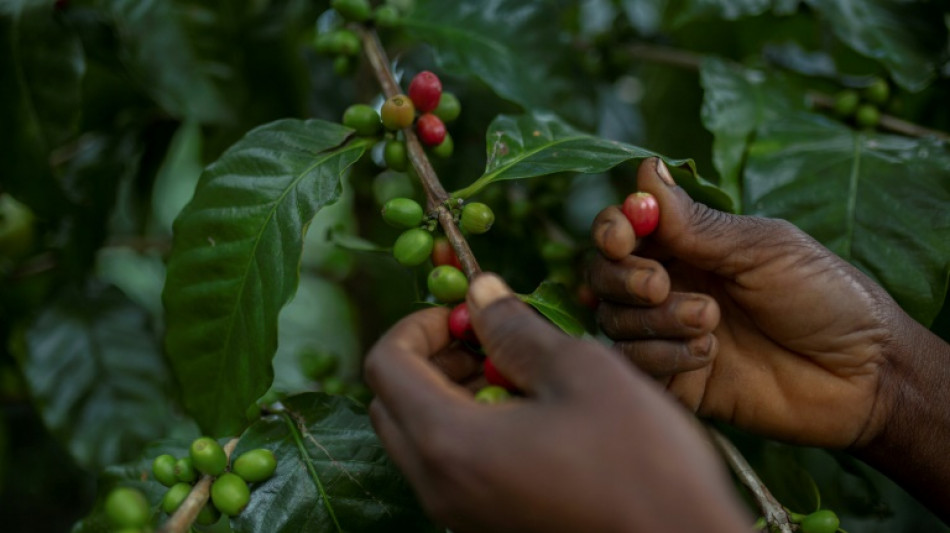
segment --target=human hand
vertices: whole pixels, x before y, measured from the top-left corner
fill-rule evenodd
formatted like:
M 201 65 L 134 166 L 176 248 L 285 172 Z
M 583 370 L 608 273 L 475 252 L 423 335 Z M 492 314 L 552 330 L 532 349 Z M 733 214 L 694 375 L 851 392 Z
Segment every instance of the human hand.
M 718 460 L 691 419 L 652 382 L 603 346 L 565 336 L 519 301 L 495 275 L 483 275 L 473 281 L 468 300 L 473 326 L 488 356 L 502 372 L 526 394 L 499 405 L 477 404 L 469 390 L 455 382 L 467 382 L 480 373 L 480 367 L 458 342 L 452 343 L 447 326 L 448 309 L 434 308 L 416 312 L 398 323 L 374 345 L 366 360 L 365 379 L 377 395 L 370 407 L 371 421 L 392 458 L 414 486 L 424 507 L 436 520 L 457 532 L 512 531 L 524 532 L 593 531 L 732 531 L 748 526 Z
M 884 373 L 909 319 L 881 286 L 786 221 L 725 214 L 692 201 L 673 181 L 660 159 L 647 159 L 639 166 L 638 189 L 655 195 L 660 207 L 660 222 L 655 232 L 638 243 L 619 208 L 609 206 L 596 218 L 591 233 L 602 254 L 590 267 L 591 288 L 603 300 L 597 315 L 604 330 L 631 361 L 666 384 L 668 390 L 699 415 L 719 419 L 760 434 L 797 443 L 839 448 L 863 446 L 880 433 L 892 404 Z

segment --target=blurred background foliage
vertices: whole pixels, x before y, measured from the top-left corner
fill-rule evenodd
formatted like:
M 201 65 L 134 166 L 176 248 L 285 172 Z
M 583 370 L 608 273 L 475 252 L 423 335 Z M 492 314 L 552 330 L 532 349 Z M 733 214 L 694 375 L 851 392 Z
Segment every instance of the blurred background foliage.
M 161 297 L 174 219 L 191 197 L 201 171 L 253 127 L 288 116 L 336 121 L 351 102 L 381 103 L 378 85 L 364 62 L 342 77 L 334 72 L 334 59 L 314 52 L 315 34 L 341 24 L 326 2 L 309 0 L 9 0 L 0 5 L 0 257 L 0 519 L 5 531 L 64 531 L 92 507 L 101 469 L 137 458 L 155 438 L 191 438 L 199 430 L 178 403 L 178 386 L 163 354 L 164 315 Z M 730 194 L 735 211 L 788 218 L 883 284 L 913 316 L 950 340 L 950 311 L 946 303 L 950 258 L 950 159 L 945 132 L 950 131 L 949 7 L 939 1 L 835 0 L 459 0 L 400 0 L 393 3 L 408 14 L 399 27 L 380 31 L 398 76 L 432 68 L 462 101 L 463 113 L 451 129 L 456 149 L 453 158 L 435 163 L 448 190 L 463 188 L 480 175 L 485 164 L 485 131 L 496 114 L 550 109 L 582 130 L 695 162 L 700 174 Z M 360 357 L 377 336 L 421 299 L 419 273 L 402 268 L 386 254 L 336 244 L 356 236 L 386 248 L 397 234 L 377 216 L 381 203 L 394 196 L 422 197 L 422 190 L 404 174 L 380 171 L 378 152 L 354 166 L 339 202 L 319 213 L 307 231 L 297 295 L 281 312 L 274 384 L 268 399 L 315 389 L 366 397 L 359 383 Z M 560 282 L 583 297 L 583 264 L 590 251 L 586 231 L 595 213 L 632 191 L 635 165 L 622 165 L 603 175 L 563 175 L 497 184 L 479 195 L 497 214 L 496 230 L 471 242 L 482 265 L 503 275 L 519 292 L 530 292 L 543 280 Z M 731 432 L 782 501 L 804 513 L 814 508 L 812 479 L 850 532 L 946 531 L 927 511 L 880 475 L 843 454 L 791 447 Z M 878 105 L 900 132 L 864 130 L 832 111 L 834 95 L 847 88 L 860 92 L 880 79 L 887 80 L 891 95 Z

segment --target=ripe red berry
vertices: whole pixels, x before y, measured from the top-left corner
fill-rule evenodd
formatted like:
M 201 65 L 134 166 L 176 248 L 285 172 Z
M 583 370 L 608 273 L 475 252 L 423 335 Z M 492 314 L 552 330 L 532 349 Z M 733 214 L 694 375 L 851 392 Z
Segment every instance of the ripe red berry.
M 443 142 L 446 136 L 446 129 L 444 123 L 436 115 L 429 113 L 425 113 L 417 120 L 416 127 L 417 133 L 422 143 L 428 146 L 438 146 Z
M 433 111 L 438 106 L 442 92 L 442 85 L 440 79 L 433 73 L 429 71 L 423 71 L 418 74 L 411 80 L 409 88 L 409 96 L 416 108 L 422 113 Z
M 461 270 L 462 268 L 460 261 L 447 238 L 443 237 L 439 237 L 435 239 L 431 258 L 434 266 L 451 265 Z
M 484 362 L 484 374 L 486 379 L 489 384 L 499 386 L 511 391 L 517 390 L 517 387 L 499 372 L 492 362 L 490 358 L 486 358 Z
M 634 230 L 635 235 L 639 238 L 651 234 L 656 228 L 659 221 L 659 206 L 654 196 L 645 192 L 638 192 L 629 195 L 624 202 L 622 207 L 622 211 L 632 225 Z
M 451 336 L 454 338 L 478 345 L 478 340 L 472 327 L 470 318 L 470 314 L 466 303 L 463 302 L 457 305 L 450 313 L 448 320 L 448 324 Z

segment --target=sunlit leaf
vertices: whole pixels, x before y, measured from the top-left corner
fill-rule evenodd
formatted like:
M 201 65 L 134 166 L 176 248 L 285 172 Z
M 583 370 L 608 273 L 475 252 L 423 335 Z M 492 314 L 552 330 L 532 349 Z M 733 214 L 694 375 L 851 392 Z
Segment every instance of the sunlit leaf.
M 586 330 L 583 324 L 583 320 L 579 318 L 580 312 L 577 305 L 571 298 L 563 285 L 545 281 L 531 294 L 519 296 L 522 300 L 534 308 L 564 332 L 577 337 L 584 335 Z

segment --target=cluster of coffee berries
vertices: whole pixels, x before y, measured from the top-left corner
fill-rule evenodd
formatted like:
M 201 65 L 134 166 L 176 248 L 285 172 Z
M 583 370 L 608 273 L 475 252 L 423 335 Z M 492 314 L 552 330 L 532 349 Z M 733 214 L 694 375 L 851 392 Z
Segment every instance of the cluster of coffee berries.
M 887 104 L 891 96 L 890 88 L 887 81 L 881 78 L 875 78 L 872 83 L 859 92 L 853 89 L 848 89 L 841 91 L 835 96 L 834 105 L 834 112 L 843 119 L 852 119 L 857 126 L 864 128 L 874 128 L 880 120 L 880 114 L 879 107 Z
M 353 31 L 343 28 L 339 28 L 318 33 L 314 41 L 314 47 L 317 53 L 334 57 L 333 69 L 340 76 L 351 74 L 358 63 L 358 59 L 362 49 L 362 44 L 358 35 Z M 374 11 L 368 0 L 332 0 L 331 6 L 345 21 L 361 23 L 372 23 L 379 27 L 392 27 L 397 25 L 401 16 L 396 3 L 389 2 L 378 7 Z
M 216 524 L 222 513 L 228 516 L 236 516 L 249 504 L 250 494 L 248 484 L 264 481 L 272 476 L 276 468 L 276 458 L 270 450 L 262 448 L 249 451 L 242 454 L 228 466 L 228 458 L 220 444 L 210 437 L 201 437 L 191 442 L 188 457 L 176 458 L 169 454 L 160 455 L 153 460 L 152 467 L 153 478 L 169 489 L 162 498 L 161 507 L 165 513 L 172 514 L 178 509 L 191 492 L 192 486 L 202 474 L 215 477 L 211 487 L 211 498 L 197 515 L 196 522 L 202 525 Z

